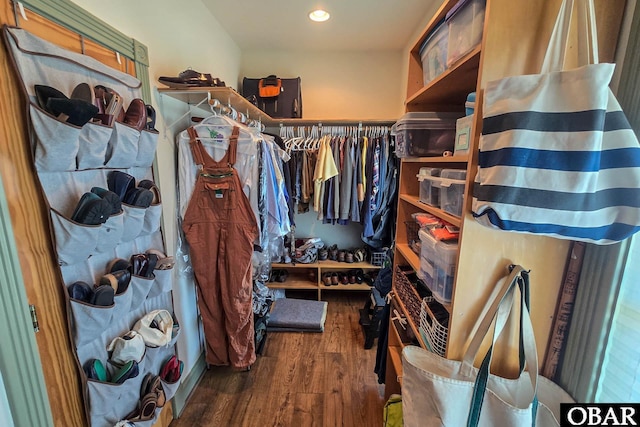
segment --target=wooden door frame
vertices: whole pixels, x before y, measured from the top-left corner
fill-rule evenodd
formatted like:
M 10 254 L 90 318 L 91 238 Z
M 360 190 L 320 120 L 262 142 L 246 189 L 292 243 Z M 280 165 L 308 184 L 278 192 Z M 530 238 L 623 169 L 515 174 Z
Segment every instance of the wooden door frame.
M 2 114 L 5 134 L 16 138 L 6 138 L 6 147 L 0 147 L 0 163 L 12 166 L 0 174 L 0 297 L 0 321 L 4 326 L 0 331 L 0 365 L 12 416 L 16 426 L 46 427 L 64 422 L 68 425 L 80 425 L 86 418 L 76 400 L 81 398 L 80 390 L 75 389 L 79 375 L 70 355 L 64 355 L 60 361 L 55 351 L 67 351 L 66 343 L 57 343 L 57 348 L 51 348 L 35 335 L 31 317 L 29 303 L 34 304 L 39 311 L 43 330 L 64 328 L 66 334 L 65 310 L 60 298 L 61 290 L 53 259 L 47 256 L 51 250 L 48 224 L 34 226 L 33 221 L 46 221 L 46 216 L 41 215 L 44 201 L 29 171 L 31 165 L 27 148 L 14 146 L 28 143 L 19 93 L 22 91 L 9 73 L 9 80 L 1 83 L 6 91 L 4 101 L 8 107 Z M 136 77 L 141 81 L 142 98 L 150 104 L 151 96 L 148 72 L 148 55 L 146 46 L 120 32 L 68 0 L 20 0 L 24 8 L 78 35 L 83 54 L 86 40 L 93 46 L 98 45 L 115 52 L 134 65 Z M 1 23 L 11 25 L 28 25 L 21 16 L 16 1 L 6 0 L 0 12 Z M 42 294 L 35 298 L 27 286 L 48 288 L 44 291 L 54 296 L 55 301 L 42 301 Z M 62 376 L 63 384 L 55 384 L 65 390 L 46 388 L 52 369 Z M 7 65 L 2 63 L 4 76 Z M 46 310 L 56 310 L 55 316 Z M 167 425 L 171 420 L 164 420 L 162 425 Z M 69 343 L 68 352 L 73 352 Z
M 6 325 L 0 331 L 0 369 L 6 389 L 12 417 L 16 426 L 52 426 L 53 422 L 49 401 L 45 385 L 40 356 L 35 338 L 22 274 L 18 257 L 8 205 L 1 176 L 0 177 L 0 284 L 0 324 Z

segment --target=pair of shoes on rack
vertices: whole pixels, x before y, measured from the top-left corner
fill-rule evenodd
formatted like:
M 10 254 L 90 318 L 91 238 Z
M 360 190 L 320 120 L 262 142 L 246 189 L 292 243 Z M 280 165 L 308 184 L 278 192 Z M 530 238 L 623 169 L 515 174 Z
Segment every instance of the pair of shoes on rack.
M 225 82 L 216 77 L 212 77 L 212 75 L 198 72 L 192 69 L 188 69 L 178 74 L 178 77 L 171 77 L 163 76 L 159 77 L 158 81 L 172 88 L 206 87 L 225 87 Z
M 122 384 L 128 379 L 137 377 L 139 374 L 139 367 L 137 362 L 132 359 L 119 368 L 110 379 L 104 364 L 98 359 L 89 359 L 82 368 L 89 379 L 105 382 L 110 382 L 116 384 Z
M 338 261 L 340 262 L 353 263 L 354 261 L 354 256 L 352 252 L 348 250 L 340 250 L 338 253 Z
M 108 265 L 107 273 L 100 278 L 99 283 L 101 285 L 107 285 L 113 287 L 116 295 L 123 293 L 127 290 L 131 280 L 131 267 L 130 263 L 123 259 L 117 258 Z
M 334 244 L 328 248 L 328 259 L 334 261 L 338 261 L 339 251 L 337 245 Z
M 270 282 L 279 282 L 281 283 L 286 281 L 289 275 L 288 270 L 284 269 L 273 269 L 271 273 L 270 280 Z
M 114 305 L 114 297 L 116 292 L 112 286 L 102 284 L 91 287 L 88 283 L 81 281 L 77 281 L 66 287 L 70 298 L 75 300 L 84 302 L 91 305 L 108 307 Z
M 99 112 L 98 107 L 87 101 L 84 94 L 88 85 L 81 83 L 72 92 L 71 97 L 67 97 L 64 93 L 53 87 L 42 85 L 35 85 L 34 87 L 37 104 L 45 111 L 54 116 L 60 121 L 68 123 L 75 126 L 82 126 L 92 120 Z
M 348 279 L 348 283 L 351 284 L 359 284 L 363 283 L 364 279 L 364 273 L 362 269 L 352 269 L 347 272 L 346 275 Z
M 160 199 L 160 194 L 158 189 L 154 182 L 150 180 L 141 180 L 136 188 L 135 179 L 132 175 L 118 170 L 114 170 L 109 173 L 107 177 L 107 183 L 109 190 L 115 193 L 121 201 L 132 206 L 147 208 L 153 204 L 159 203 Z
M 340 277 L 338 272 L 327 272 L 323 274 L 323 284 L 326 286 L 335 286 L 340 284 Z
M 99 110 L 97 116 L 101 123 L 108 126 L 112 125 L 114 120 L 125 124 L 139 130 L 155 130 L 156 113 L 154 108 L 150 105 L 144 103 L 143 99 L 137 98 L 133 99 L 125 111 L 123 98 L 114 90 L 102 85 L 96 85 L 93 91 L 85 92 L 89 102 L 93 102 Z
M 329 248 L 326 247 L 326 245 L 324 246 L 318 250 L 318 260 L 321 261 L 325 261 L 329 259 Z

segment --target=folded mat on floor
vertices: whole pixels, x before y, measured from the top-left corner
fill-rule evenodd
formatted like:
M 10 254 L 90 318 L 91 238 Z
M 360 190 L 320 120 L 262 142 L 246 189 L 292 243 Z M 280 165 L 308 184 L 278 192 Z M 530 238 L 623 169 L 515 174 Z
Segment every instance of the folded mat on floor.
M 323 332 L 327 311 L 327 302 L 323 301 L 314 301 L 298 299 L 284 298 L 275 300 L 270 313 L 266 330 L 274 332 L 282 331 Z

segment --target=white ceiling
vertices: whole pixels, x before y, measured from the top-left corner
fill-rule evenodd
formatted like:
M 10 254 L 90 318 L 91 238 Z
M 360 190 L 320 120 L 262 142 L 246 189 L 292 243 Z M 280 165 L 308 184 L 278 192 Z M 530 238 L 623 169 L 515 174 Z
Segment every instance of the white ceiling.
M 201 0 L 243 51 L 263 49 L 274 50 L 339 51 L 400 50 L 414 40 L 409 40 L 428 13 L 432 14 L 442 0 Z M 321 6 L 331 14 L 329 21 L 322 23 L 311 22 L 307 13 Z

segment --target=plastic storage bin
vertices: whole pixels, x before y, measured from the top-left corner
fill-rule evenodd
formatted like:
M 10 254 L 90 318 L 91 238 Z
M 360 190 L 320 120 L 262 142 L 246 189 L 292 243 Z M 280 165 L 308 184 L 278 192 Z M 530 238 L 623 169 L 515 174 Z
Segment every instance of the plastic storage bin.
M 441 172 L 440 183 L 441 187 L 440 194 L 440 209 L 441 209 L 453 215 L 461 216 L 462 210 L 464 191 L 466 176 L 466 170 L 448 169 L 443 169 Z
M 429 35 L 422 44 L 419 52 L 421 57 L 423 73 L 423 78 L 425 86 L 446 70 L 448 37 L 448 26 L 443 20 Z
M 439 206 L 440 202 L 440 186 L 436 185 L 432 177 L 439 177 L 441 172 L 441 168 L 428 168 L 421 168 L 417 177 L 420 183 L 419 200 L 423 203 L 433 206 Z
M 447 14 L 445 18 L 449 29 L 448 40 L 447 66 L 450 66 L 481 42 L 484 23 L 485 7 L 485 0 L 460 0 Z
M 457 241 L 449 242 L 439 241 L 436 245 L 436 258 L 434 264 L 434 277 L 435 283 L 432 289 L 433 295 L 436 300 L 443 304 L 449 304 L 451 300 L 454 281 L 456 261 L 458 249 L 458 245 Z
M 410 112 L 402 116 L 400 120 L 393 125 L 392 132 L 396 137 L 396 155 L 399 157 L 417 157 L 440 156 L 446 151 L 453 151 L 454 147 L 456 120 L 462 115 L 458 113 L 425 112 Z
M 435 264 L 437 256 L 436 251 L 437 240 L 426 230 L 419 230 L 419 237 L 421 241 L 420 268 L 418 275 L 425 284 L 433 293 L 436 288 L 435 273 Z

